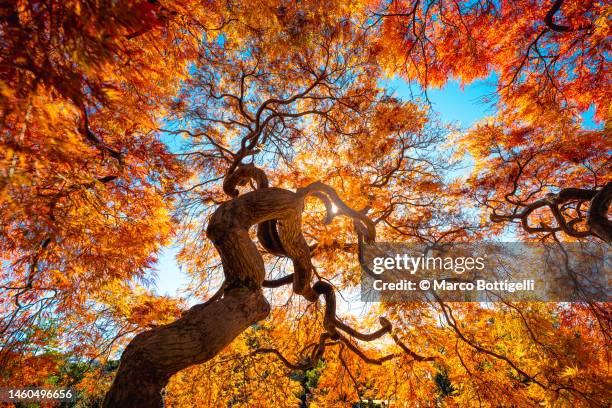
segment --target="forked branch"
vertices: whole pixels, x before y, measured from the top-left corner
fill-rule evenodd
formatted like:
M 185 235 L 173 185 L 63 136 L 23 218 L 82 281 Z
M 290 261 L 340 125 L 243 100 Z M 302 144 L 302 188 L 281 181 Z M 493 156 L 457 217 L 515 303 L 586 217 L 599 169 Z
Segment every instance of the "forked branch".
M 520 222 L 524 230 L 529 233 L 535 233 L 542 232 L 546 233 L 563 232 L 571 237 L 582 238 L 589 236 L 595 236 L 608 243 L 612 242 L 612 223 L 608 217 L 609 208 L 612 201 L 612 181 L 599 189 L 589 189 L 567 188 L 561 190 L 555 194 L 550 194 L 545 198 L 522 205 L 522 208 L 511 213 L 501 214 L 494 210 L 490 217 L 493 222 L 501 222 L 516 221 Z M 549 225 L 542 223 L 538 226 L 532 225 L 529 220 L 531 215 L 536 211 L 542 209 L 548 209 L 555 220 L 556 225 Z M 581 208 L 588 204 L 588 214 L 583 214 Z M 587 229 L 578 229 L 577 225 L 581 223 L 586 224 Z M 574 211 L 572 213 L 568 211 L 571 207 Z

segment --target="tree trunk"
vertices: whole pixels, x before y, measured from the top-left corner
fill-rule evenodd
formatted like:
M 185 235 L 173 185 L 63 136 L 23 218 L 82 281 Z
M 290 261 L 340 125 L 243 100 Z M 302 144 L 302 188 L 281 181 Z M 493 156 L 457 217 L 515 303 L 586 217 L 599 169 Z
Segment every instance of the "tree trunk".
M 243 288 L 225 291 L 223 297 L 210 303 L 193 306 L 181 319 L 169 324 L 141 333 L 134 338 L 123 353 L 117 375 L 104 401 L 104 407 L 113 407 L 150 408 L 163 406 L 162 392 L 172 375 L 185 368 L 208 361 L 251 325 L 263 319 L 268 315 L 270 308 L 261 291 Z
M 206 232 L 208 238 L 212 240 L 222 260 L 225 283 L 222 297 L 191 308 L 180 320 L 140 334 L 133 339 L 123 354 L 117 375 L 104 401 L 104 407 L 163 407 L 162 391 L 172 375 L 189 366 L 202 363 L 212 358 L 250 325 L 266 317 L 271 310 L 261 291 L 265 278 L 265 268 L 262 256 L 249 234 L 249 228 L 273 220 L 277 221 L 279 242 L 274 242 L 272 246 L 283 249 L 294 264 L 294 272 L 286 283 L 292 283 L 294 292 L 302 295 L 310 301 L 316 301 L 321 293 L 326 297 L 326 314 L 324 325 L 332 337 L 336 336 L 335 297 L 331 286 L 323 281 L 311 287 L 312 267 L 308 245 L 301 232 L 301 215 L 305 196 L 320 190 L 333 197 L 342 212 L 360 219 L 364 216 L 347 207 L 331 188 L 320 183 L 314 183 L 295 193 L 288 190 L 277 188 L 263 188 L 240 195 L 220 205 L 210 218 Z M 326 336 L 323 340 L 315 356 L 324 352 Z M 275 236 L 258 235 L 266 241 L 274 240 Z M 360 336 L 354 330 L 351 335 Z M 255 171 L 253 166 L 248 171 Z

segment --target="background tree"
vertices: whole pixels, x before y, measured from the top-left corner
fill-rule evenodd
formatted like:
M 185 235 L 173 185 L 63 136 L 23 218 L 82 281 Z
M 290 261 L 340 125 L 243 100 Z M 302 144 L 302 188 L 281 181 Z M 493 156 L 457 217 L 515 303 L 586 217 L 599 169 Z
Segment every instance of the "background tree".
M 4 3 L 0 8 L 1 69 L 0 74 L 1 121 L 0 146 L 0 251 L 2 255 L 0 345 L 0 363 L 7 374 L 1 381 L 34 382 L 44 381 L 44 372 L 28 371 L 29 380 L 20 377 L 26 366 L 56 367 L 58 359 L 42 351 L 53 337 L 86 359 L 94 359 L 114 349 L 117 340 L 153 323 L 174 319 L 178 312 L 177 300 L 157 297 L 137 283 L 148 280 L 147 270 L 155 261 L 155 252 L 169 241 L 173 227 L 170 211 L 172 199 L 163 193 L 177 184 L 188 173 L 153 132 L 171 95 L 175 92 L 202 34 L 201 20 L 217 24 L 213 8 L 198 7 L 187 20 L 183 14 L 189 3 L 160 5 L 156 2 L 71 1 L 63 2 L 21 1 Z M 169 46 L 181 42 L 181 48 Z

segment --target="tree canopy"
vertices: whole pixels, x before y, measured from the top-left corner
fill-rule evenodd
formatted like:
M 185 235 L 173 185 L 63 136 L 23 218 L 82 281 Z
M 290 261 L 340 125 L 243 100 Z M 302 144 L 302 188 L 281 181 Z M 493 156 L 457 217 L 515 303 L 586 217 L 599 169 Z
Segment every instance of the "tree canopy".
M 337 305 L 359 288 L 361 248 L 371 242 L 441 243 L 513 238 L 524 242 L 612 242 L 610 148 L 610 5 L 603 1 L 562 0 L 480 1 L 409 0 L 363 1 L 70 0 L 61 2 L 25 0 L 0 5 L 0 294 L 0 386 L 76 387 L 82 406 L 177 406 L 366 406 L 367 401 L 385 401 L 394 406 L 605 406 L 610 403 L 610 311 L 608 303 L 501 302 L 485 303 L 412 302 L 371 304 L 359 317 Z M 464 86 L 482 78 L 496 82 L 496 91 L 486 99 L 494 114 L 466 130 L 442 122 L 430 105 L 427 91 L 458 80 Z M 153 288 L 155 263 L 162 249 L 171 244 L 180 248 L 178 260 L 191 281 L 185 297 L 160 296 Z M 388 85 L 388 78 L 399 78 L 414 88 L 414 98 L 401 98 Z M 586 126 L 584 116 L 591 114 L 596 125 Z

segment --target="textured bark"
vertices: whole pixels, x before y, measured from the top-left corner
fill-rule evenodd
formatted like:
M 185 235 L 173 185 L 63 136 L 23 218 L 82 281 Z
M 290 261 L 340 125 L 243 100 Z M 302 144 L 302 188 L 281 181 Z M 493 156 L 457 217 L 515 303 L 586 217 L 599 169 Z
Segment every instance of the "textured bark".
M 256 288 L 261 287 L 265 276 L 265 271 L 263 259 L 256 246 L 249 236 L 248 231 L 251 226 L 272 220 L 295 219 L 302 211 L 302 197 L 291 191 L 278 188 L 265 188 L 246 193 L 223 204 L 215 211 L 210 220 L 207 230 L 207 237 L 212 240 L 222 259 L 223 269 L 228 287 L 243 286 Z
M 221 296 L 208 303 L 195 306 L 180 319 L 170 324 L 141 333 L 132 340 L 123 354 L 117 375 L 104 403 L 104 407 L 163 407 L 162 391 L 172 375 L 189 366 L 205 362 L 217 354 L 237 336 L 252 324 L 266 317 L 269 312 L 269 306 L 262 294 L 261 289 L 265 274 L 264 262 L 255 244 L 247 233 L 251 226 L 270 220 L 295 219 L 301 213 L 303 197 L 291 191 L 274 188 L 264 188 L 235 198 L 222 204 L 213 214 L 208 225 L 207 235 L 214 243 L 222 259 L 225 278 L 225 287 Z
M 104 407 L 118 407 L 147 408 L 163 406 L 163 390 L 172 375 L 189 366 L 205 362 L 215 356 L 237 336 L 251 325 L 266 317 L 269 312 L 269 306 L 260 290 L 240 289 L 226 291 L 223 297 L 211 303 L 194 306 L 181 318 L 173 323 L 144 332 L 135 337 L 124 351 L 116 378 L 104 401 Z
M 612 202 L 612 182 L 609 182 L 598 192 L 592 200 L 587 222 L 592 232 L 603 240 L 609 243 L 612 243 L 612 222 L 609 220 L 608 215 L 609 209 Z

